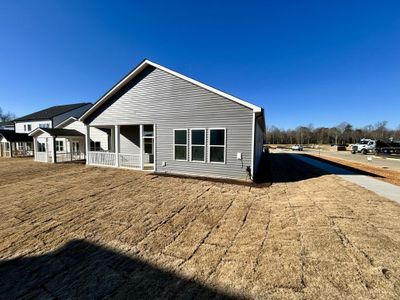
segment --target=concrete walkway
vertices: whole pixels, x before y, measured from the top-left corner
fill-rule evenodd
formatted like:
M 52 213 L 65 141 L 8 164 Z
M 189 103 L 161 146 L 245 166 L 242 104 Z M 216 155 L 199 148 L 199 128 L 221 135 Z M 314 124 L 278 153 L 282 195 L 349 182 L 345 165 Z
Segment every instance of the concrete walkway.
M 374 192 L 379 195 L 394 201 L 400 203 L 400 186 L 393 185 L 365 175 L 361 175 L 351 171 L 314 159 L 304 156 L 300 154 L 293 154 L 294 157 L 304 162 L 331 174 L 334 174 L 342 178 Z

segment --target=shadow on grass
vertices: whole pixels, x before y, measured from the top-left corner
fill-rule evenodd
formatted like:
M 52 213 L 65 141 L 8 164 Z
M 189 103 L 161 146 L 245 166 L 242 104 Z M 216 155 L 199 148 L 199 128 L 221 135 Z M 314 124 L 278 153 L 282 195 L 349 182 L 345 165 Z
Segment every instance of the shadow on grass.
M 158 298 L 167 299 L 180 297 L 189 299 L 196 298 L 238 299 L 238 298 L 181 277 L 173 273 L 158 268 L 138 259 L 129 257 L 83 240 L 73 240 L 57 250 L 40 256 L 17 258 L 0 262 L 0 299 L 13 299 L 21 297 L 25 299 L 68 299 L 73 298 L 94 299 L 105 298 L 142 299 L 151 299 Z

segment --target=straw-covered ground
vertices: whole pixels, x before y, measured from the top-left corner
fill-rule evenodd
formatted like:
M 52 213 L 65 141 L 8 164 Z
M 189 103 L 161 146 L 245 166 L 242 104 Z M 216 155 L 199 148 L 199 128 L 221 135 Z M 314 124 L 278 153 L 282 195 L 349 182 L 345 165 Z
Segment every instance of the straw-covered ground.
M 331 175 L 322 174 L 285 154 L 272 154 L 271 159 L 274 184 L 255 187 L 194 179 L 159 176 L 147 173 L 70 164 L 57 165 L 36 163 L 23 159 L 0 159 L 0 298 L 44 299 L 81 297 L 94 299 L 103 298 L 215 298 L 322 299 L 400 299 L 400 206 L 373 193 Z

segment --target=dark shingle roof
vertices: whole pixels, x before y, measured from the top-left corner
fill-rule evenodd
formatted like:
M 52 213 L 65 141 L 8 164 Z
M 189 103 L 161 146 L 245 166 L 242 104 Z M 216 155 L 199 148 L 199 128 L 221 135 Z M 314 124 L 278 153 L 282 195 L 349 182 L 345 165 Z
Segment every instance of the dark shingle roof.
M 75 104 L 64 105 L 54 106 L 31 114 L 15 119 L 14 122 L 24 121 L 41 120 L 46 120 L 51 119 L 56 116 L 67 112 L 78 108 L 92 103 L 77 103 Z
M 8 142 L 22 142 L 33 141 L 33 138 L 29 136 L 27 135 L 29 134 L 19 133 L 15 133 L 14 131 L 8 130 L 0 130 L 0 135 L 4 137 Z
M 0 122 L 0 126 L 8 126 L 13 125 L 15 124 L 11 121 L 2 121 L 4 122 Z
M 56 137 L 65 136 L 83 136 L 85 135 L 81 133 L 76 130 L 71 129 L 53 128 L 39 128 L 42 130 L 48 133 L 52 136 Z

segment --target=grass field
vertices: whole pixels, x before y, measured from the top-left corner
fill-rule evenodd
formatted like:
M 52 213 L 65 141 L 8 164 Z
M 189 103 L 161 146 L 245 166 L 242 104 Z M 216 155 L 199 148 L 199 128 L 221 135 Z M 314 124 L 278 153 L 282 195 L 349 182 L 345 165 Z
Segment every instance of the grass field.
M 270 185 L 248 186 L 185 178 L 165 177 L 147 173 L 70 164 L 43 164 L 24 159 L 0 159 L 0 294 L 6 298 L 67 298 L 78 296 L 105 298 L 196 298 L 344 299 L 400 299 L 400 206 L 332 175 L 326 175 L 284 154 L 271 154 L 271 163 L 274 184 Z

